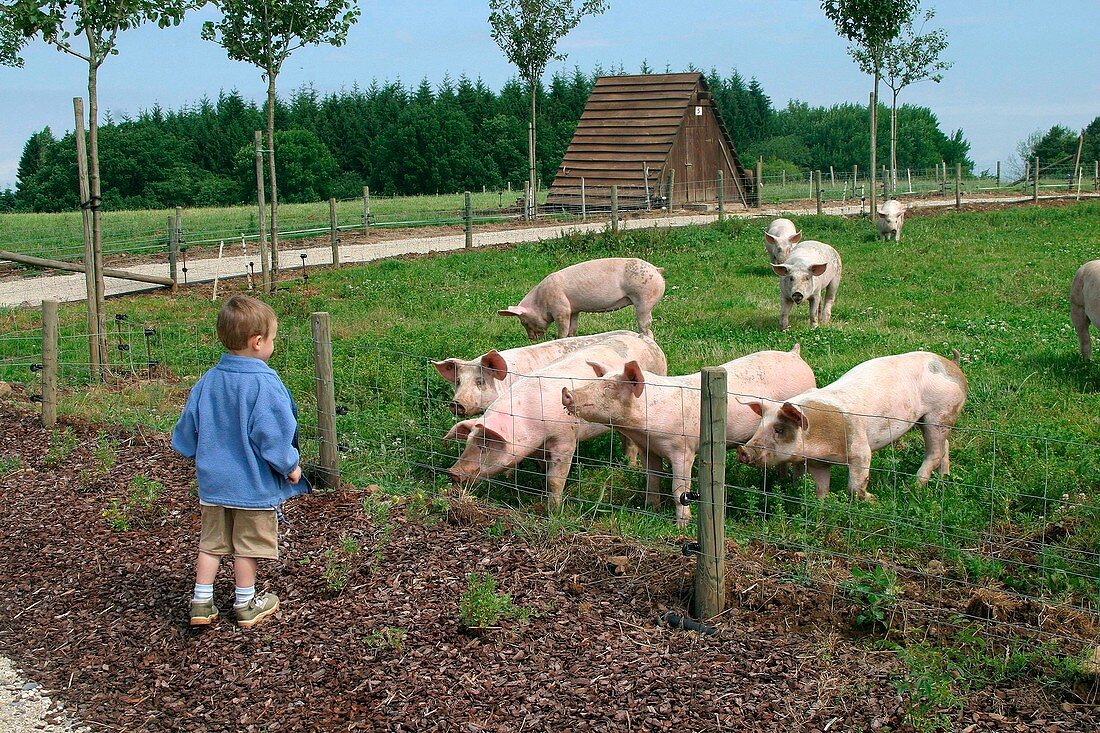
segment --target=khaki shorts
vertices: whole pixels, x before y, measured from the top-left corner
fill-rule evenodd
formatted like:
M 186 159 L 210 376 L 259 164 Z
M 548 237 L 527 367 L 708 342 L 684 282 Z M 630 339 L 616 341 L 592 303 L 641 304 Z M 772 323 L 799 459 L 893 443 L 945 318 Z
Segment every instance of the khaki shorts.
M 218 506 L 201 505 L 201 529 L 199 550 L 211 555 L 222 556 L 230 554 L 241 557 L 278 560 L 279 556 L 277 539 L 278 521 L 275 509 L 258 510 L 236 509 Z

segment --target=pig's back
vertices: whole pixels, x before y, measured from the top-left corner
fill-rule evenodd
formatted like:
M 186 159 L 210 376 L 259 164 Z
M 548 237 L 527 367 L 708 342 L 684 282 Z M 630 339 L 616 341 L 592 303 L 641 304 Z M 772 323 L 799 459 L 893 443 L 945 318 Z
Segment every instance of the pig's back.
M 965 379 L 954 364 L 931 352 L 910 352 L 905 354 L 876 358 L 853 367 L 836 381 L 816 391 L 815 398 L 832 404 L 842 411 L 865 416 L 882 416 L 911 421 L 919 419 L 926 411 L 929 397 L 939 393 L 945 388 L 954 389 L 959 388 L 958 379 L 962 378 L 962 388 L 965 394 Z

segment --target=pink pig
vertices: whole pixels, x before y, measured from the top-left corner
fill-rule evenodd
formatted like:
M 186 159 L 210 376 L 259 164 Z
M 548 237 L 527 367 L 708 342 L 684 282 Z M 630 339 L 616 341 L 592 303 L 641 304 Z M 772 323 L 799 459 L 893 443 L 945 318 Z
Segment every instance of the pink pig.
M 518 317 L 532 341 L 544 337 L 551 321 L 557 325 L 557 338 L 576 336 L 578 315 L 582 312 L 610 312 L 632 304 L 635 309 L 639 333 L 651 336 L 652 310 L 664 294 L 665 288 L 663 269 L 637 258 L 604 258 L 579 263 L 549 274 L 525 296 L 518 305 L 498 311 L 498 315 Z
M 621 330 L 587 336 L 562 339 L 515 348 L 499 352 L 492 350 L 472 360 L 467 361 L 455 358 L 432 362 L 442 377 L 455 386 L 454 398 L 448 405 L 457 416 L 466 417 L 479 414 L 516 380 L 516 376 L 529 374 L 570 353 L 585 348 L 608 338 L 640 338 L 632 332 Z
M 791 220 L 784 218 L 778 218 L 773 221 L 765 233 L 765 245 L 771 264 L 781 264 L 786 260 L 794 246 L 802 241 L 802 232 L 798 231 Z
M 919 481 L 926 484 L 934 470 L 943 475 L 950 472 L 949 435 L 967 398 L 967 380 L 958 365 L 958 351 L 953 361 L 932 353 L 920 351 L 872 359 L 854 367 L 829 386 L 808 391 L 786 401 L 745 400 L 746 405 L 762 416 L 758 429 L 746 445 L 738 449 L 738 460 L 755 465 L 771 466 L 789 462 L 796 462 L 799 473 L 808 470 L 815 482 L 817 496 L 824 498 L 829 490 L 831 465 L 846 464 L 849 469 L 849 490 L 853 496 L 873 501 L 874 496 L 866 492 L 872 452 L 892 443 L 918 424 L 924 436 L 925 457 L 916 475 Z
M 701 373 L 666 377 L 647 372 L 635 361 L 628 362 L 621 370 L 611 374 L 608 366 L 592 361 L 590 365 L 600 379 L 581 383 L 573 389 L 562 388 L 561 401 L 570 413 L 590 422 L 610 426 L 641 448 L 647 465 L 647 505 L 659 506 L 662 459 L 670 461 L 672 469 L 672 494 L 675 500 L 677 525 L 682 528 L 690 521 L 690 508 L 680 503 L 680 496 L 690 488 L 692 467 L 699 447 Z M 760 421 L 759 414 L 737 401 L 736 396 L 783 400 L 816 387 L 814 373 L 800 356 L 800 349 L 797 343 L 791 351 L 762 351 L 722 364 L 728 375 L 727 445 L 739 444 L 752 437 Z
M 549 508 L 556 511 L 561 506 L 564 486 L 578 443 L 608 432 L 609 427 L 585 422 L 567 413 L 561 403 L 562 387 L 573 387 L 575 379 L 589 377 L 592 372 L 587 362 L 591 360 L 620 360 L 635 361 L 658 373 L 667 373 L 667 363 L 664 353 L 653 339 L 628 333 L 629 338 L 607 339 L 567 355 L 530 375 L 521 375 L 485 409 L 484 415 L 457 423 L 444 439 L 465 441 L 465 449 L 448 472 L 454 484 L 465 486 L 479 479 L 494 476 L 513 469 L 526 458 L 534 457 L 544 461 Z

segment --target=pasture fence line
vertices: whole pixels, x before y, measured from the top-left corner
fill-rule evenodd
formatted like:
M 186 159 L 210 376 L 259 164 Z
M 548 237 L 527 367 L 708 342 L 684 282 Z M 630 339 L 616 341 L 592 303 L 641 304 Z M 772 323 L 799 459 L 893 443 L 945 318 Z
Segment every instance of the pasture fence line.
M 684 494 L 695 515 L 695 525 L 677 526 L 666 502 L 641 502 L 652 472 L 666 487 L 676 472 L 654 462 L 631 466 L 619 432 L 639 427 L 609 420 L 610 431 L 578 445 L 560 511 L 553 509 L 545 464 L 534 459 L 545 446 L 517 438 L 506 454 L 529 457 L 488 471 L 481 481 L 453 489 L 446 477 L 464 453 L 491 468 L 491 441 L 444 439 L 456 422 L 450 411 L 451 387 L 437 374 L 430 357 L 381 347 L 359 338 L 332 338 L 324 314 L 314 314 L 309 324 L 280 323 L 280 341 L 271 361 L 300 403 L 302 460 L 315 482 L 332 476 L 349 490 L 374 482 L 399 495 L 437 495 L 448 501 L 466 495 L 575 530 L 590 528 L 635 538 L 660 552 L 682 545 L 685 563 L 696 568 L 696 612 L 705 617 L 719 615 L 722 603 L 764 604 L 763 589 L 746 587 L 721 569 L 725 552 L 749 553 L 765 562 L 768 594 L 792 584 L 819 592 L 823 605 L 878 630 L 924 617 L 945 628 L 975 629 L 993 636 L 1054 640 L 1076 650 L 1100 642 L 1100 485 L 1100 445 L 966 424 L 954 427 L 950 439 L 951 473 L 922 484 L 915 480 L 923 452 L 918 430 L 875 453 L 867 467 L 848 457 L 825 466 L 839 480 L 854 467 L 868 472 L 873 502 L 854 500 L 839 486 L 820 499 L 803 462 L 795 460 L 793 474 L 727 461 L 723 402 L 754 397 L 705 378 L 699 388 L 665 386 L 673 413 L 686 415 L 698 404 L 700 420 L 665 431 L 668 414 L 643 414 L 644 452 L 656 454 L 671 441 L 698 440 L 698 490 Z M 109 379 L 100 384 L 83 348 L 88 333 L 73 311 L 53 327 L 50 306 L 44 306 L 44 327 L 0 336 L 0 377 L 44 401 L 50 392 L 58 414 L 85 418 L 108 412 L 113 422 L 170 430 L 190 384 L 217 361 L 221 348 L 212 329 L 136 322 L 123 312 L 115 315 L 108 362 Z M 512 389 L 491 408 L 508 431 L 530 416 L 531 404 L 515 404 Z M 566 418 L 556 405 L 538 406 L 549 427 Z M 57 425 L 49 450 L 59 452 L 68 428 Z M 596 377 L 572 378 L 578 388 Z M 848 417 L 891 419 L 845 412 Z M 543 380 L 538 373 L 516 379 Z
M 471 191 L 468 207 L 465 193 L 427 196 L 380 196 L 365 186 L 362 197 L 280 204 L 278 237 L 282 251 L 296 248 L 295 240 L 328 236 L 330 241 L 344 234 L 373 237 L 383 230 L 458 226 L 472 231 L 486 227 L 611 219 L 610 184 L 590 178 L 576 191 L 557 193 L 548 200 L 546 188 L 538 191 L 534 216 L 507 191 Z M 632 215 L 681 212 L 719 212 L 722 217 L 735 205 L 749 214 L 763 207 L 814 208 L 819 192 L 824 208 L 841 206 L 848 215 L 867 213 L 868 177 L 856 165 L 849 171 L 831 165 L 825 170 L 769 169 L 767 163 L 754 167 L 750 207 L 744 208 L 738 182 L 728 177 L 692 179 L 671 174 L 661 181 L 640 175 L 636 183 L 616 182 L 620 212 Z M 166 210 L 103 212 L 103 255 L 115 258 L 158 259 L 166 264 L 165 276 L 178 281 L 177 263 L 202 251 L 210 255 L 220 248 L 244 254 L 254 253 L 261 242 L 257 207 L 253 205 L 215 209 L 170 207 Z M 1100 193 L 1100 162 L 1041 164 L 1029 161 L 1021 178 L 1009 181 L 998 172 L 967 173 L 958 166 L 953 178 L 944 165 L 922 170 L 906 168 L 878 179 L 879 195 L 903 200 L 950 199 L 957 189 L 956 202 L 1000 195 L 1038 199 L 1043 195 L 1088 196 Z M 61 261 L 78 261 L 84 257 L 82 221 L 77 212 L 54 214 L 0 213 L 0 250 Z

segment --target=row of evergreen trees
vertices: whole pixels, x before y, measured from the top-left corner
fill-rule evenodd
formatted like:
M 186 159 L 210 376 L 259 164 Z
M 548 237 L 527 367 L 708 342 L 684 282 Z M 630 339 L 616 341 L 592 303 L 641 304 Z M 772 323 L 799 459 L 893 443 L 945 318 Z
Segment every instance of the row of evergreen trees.
M 364 184 L 380 194 L 428 194 L 522 186 L 526 173 L 528 96 L 518 80 L 510 80 L 498 93 L 464 76 L 455 81 L 446 77 L 436 90 L 425 80 L 413 89 L 396 82 L 320 95 L 309 86 L 276 103 L 277 172 L 282 201 L 297 202 L 360 196 Z M 264 127 L 264 109 L 233 91 L 172 112 L 155 107 L 134 117 L 106 120 L 99 133 L 105 208 L 121 209 L 233 205 L 255 200 L 253 131 Z M 807 169 L 868 165 L 867 108 L 848 103 L 825 108 L 794 101 L 778 111 L 755 78 L 747 83 L 736 71 L 724 79 L 712 70 L 706 77 L 737 149 L 746 162 L 763 156 L 772 170 L 783 166 Z M 0 191 L 0 210 L 43 211 L 71 210 L 78 205 L 73 133 L 57 138 L 48 127 L 27 140 L 19 165 L 16 191 Z M 598 75 L 625 72 L 621 69 L 584 74 L 578 67 L 572 74 L 558 73 L 539 91 L 538 152 L 541 181 L 548 186 L 565 152 Z M 899 166 L 926 169 L 943 160 L 970 168 L 969 147 L 960 130 L 948 137 L 929 108 L 905 106 L 900 110 Z M 885 126 L 879 136 L 881 158 L 886 156 L 889 136 Z M 879 115 L 888 126 L 888 114 Z

